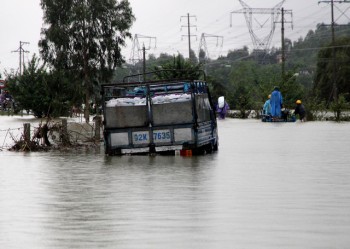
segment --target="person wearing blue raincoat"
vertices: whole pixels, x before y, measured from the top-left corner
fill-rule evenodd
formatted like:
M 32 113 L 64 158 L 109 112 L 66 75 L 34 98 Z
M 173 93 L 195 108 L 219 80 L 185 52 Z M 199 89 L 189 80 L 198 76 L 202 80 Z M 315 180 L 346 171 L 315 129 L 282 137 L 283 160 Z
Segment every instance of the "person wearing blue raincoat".
M 271 108 L 271 116 L 274 117 L 281 117 L 281 110 L 283 102 L 283 98 L 281 92 L 279 91 L 279 87 L 275 86 L 274 90 L 271 94 L 270 102 Z
M 271 106 L 270 101 L 271 95 L 268 95 L 268 101 L 267 99 L 263 107 L 263 114 L 266 115 L 271 115 Z

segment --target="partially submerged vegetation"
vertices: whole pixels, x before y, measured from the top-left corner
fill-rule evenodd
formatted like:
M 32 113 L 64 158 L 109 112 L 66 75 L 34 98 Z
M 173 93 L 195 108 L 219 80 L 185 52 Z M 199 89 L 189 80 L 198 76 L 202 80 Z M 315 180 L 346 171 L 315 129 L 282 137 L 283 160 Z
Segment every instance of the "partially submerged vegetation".
M 53 121 L 51 120 L 44 123 L 40 123 L 36 128 L 35 126 L 32 134 L 31 131 L 31 127 L 29 123 L 25 123 L 23 127 L 22 133 L 18 139 L 9 130 L 7 135 L 10 136 L 14 144 L 8 149 L 11 151 L 20 151 L 24 152 L 33 151 L 67 150 L 73 150 L 83 148 L 93 148 L 91 147 L 99 148 L 101 140 L 100 135 L 100 119 L 98 118 L 94 125 L 83 123 L 72 122 L 68 124 L 66 119 L 59 121 Z

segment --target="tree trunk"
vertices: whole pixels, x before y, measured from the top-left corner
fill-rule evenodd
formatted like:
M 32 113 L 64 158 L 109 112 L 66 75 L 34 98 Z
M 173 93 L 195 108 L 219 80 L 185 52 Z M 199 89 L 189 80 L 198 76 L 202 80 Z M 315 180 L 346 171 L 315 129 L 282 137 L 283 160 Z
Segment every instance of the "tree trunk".
M 88 58 L 86 50 L 84 49 L 83 55 L 84 61 L 84 74 L 85 92 L 85 107 L 84 114 L 85 122 L 88 123 L 89 123 L 90 110 L 90 90 L 91 84 L 89 76 L 88 62 Z
M 84 114 L 85 122 L 88 123 L 89 123 L 90 109 L 90 94 L 89 89 L 88 82 L 86 82 L 85 95 L 85 105 Z
M 89 66 L 88 48 L 89 47 L 85 39 L 83 42 L 83 65 L 85 89 L 85 107 L 84 114 L 85 122 L 88 123 L 89 123 L 90 109 L 90 91 L 91 83 L 89 73 Z M 83 37 L 87 38 L 86 31 L 85 18 L 83 21 Z M 84 7 L 84 13 L 86 9 Z

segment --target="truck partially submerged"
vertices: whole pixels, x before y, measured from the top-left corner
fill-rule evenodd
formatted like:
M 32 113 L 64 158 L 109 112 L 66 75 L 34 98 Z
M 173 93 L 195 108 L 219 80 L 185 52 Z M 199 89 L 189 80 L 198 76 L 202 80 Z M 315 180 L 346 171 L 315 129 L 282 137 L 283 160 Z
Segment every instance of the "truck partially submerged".
M 207 83 L 201 80 L 158 80 L 156 81 L 134 82 L 126 82 L 102 85 L 103 114 L 105 153 L 109 155 L 115 155 L 145 153 L 164 153 L 168 154 L 179 153 L 185 155 L 208 153 L 218 150 L 218 135 L 216 115 Z

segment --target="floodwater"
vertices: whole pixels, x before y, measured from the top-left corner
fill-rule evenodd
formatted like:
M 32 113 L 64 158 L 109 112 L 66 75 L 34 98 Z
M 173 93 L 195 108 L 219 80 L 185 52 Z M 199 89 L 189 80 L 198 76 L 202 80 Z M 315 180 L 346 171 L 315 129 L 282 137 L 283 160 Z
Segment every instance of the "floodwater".
M 263 123 L 256 120 L 239 120 L 227 119 L 219 121 L 220 144 L 218 153 L 202 156 L 187 157 L 173 156 L 134 156 L 108 157 L 104 155 L 103 149 L 74 152 L 15 153 L 4 150 L 0 152 L 0 248 L 12 249 L 25 248 L 45 249 L 60 248 L 183 249 L 223 249 L 242 248 L 246 249 L 315 248 L 350 248 L 350 123 L 317 122 L 295 123 Z M 0 131 L 10 125 L 14 127 L 20 126 L 21 119 L 0 117 Z

